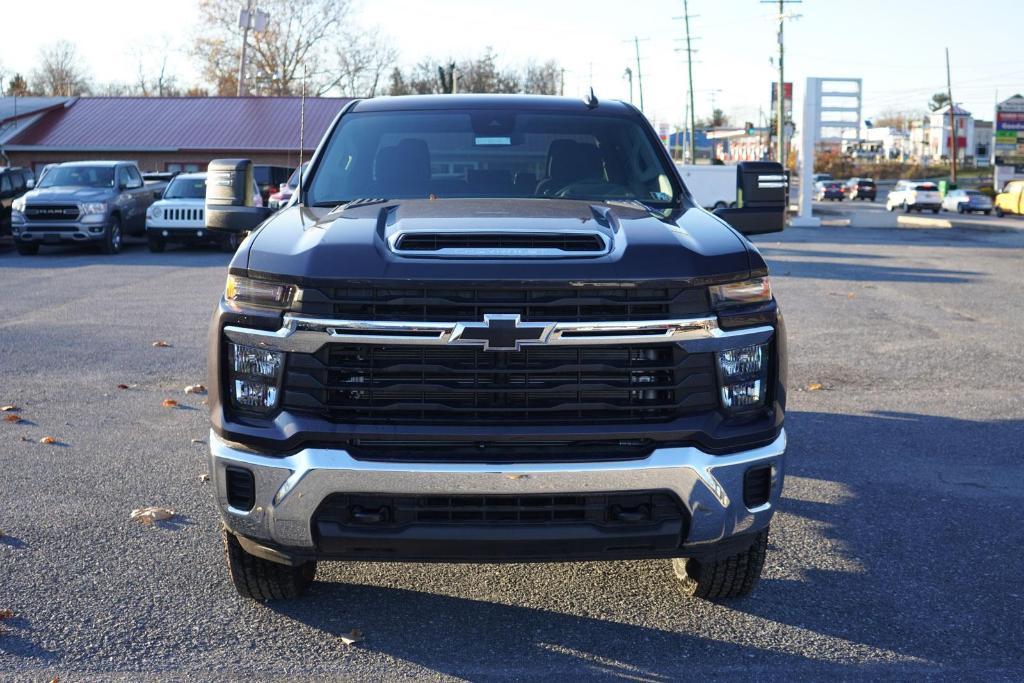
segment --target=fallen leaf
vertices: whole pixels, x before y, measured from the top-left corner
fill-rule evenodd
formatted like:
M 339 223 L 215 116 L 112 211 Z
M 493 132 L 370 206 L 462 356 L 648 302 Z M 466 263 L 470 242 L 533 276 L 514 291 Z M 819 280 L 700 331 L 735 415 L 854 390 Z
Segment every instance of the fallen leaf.
M 29 437 L 25 436 L 21 436 L 21 440 L 25 442 L 31 442 L 34 440 Z
M 115 387 L 121 390 L 126 390 L 130 388 L 129 385 L 125 384 L 121 383 L 123 384 L 119 384 Z
M 11 404 L 7 405 L 0 406 L 0 412 L 16 412 L 20 410 L 16 405 Z
M 6 608 L 4 609 L 0 609 L 0 619 L 9 619 L 15 616 L 13 610 Z
M 57 443 L 57 439 L 51 436 L 43 436 L 39 441 L 39 443 L 50 445 Z
M 161 406 L 167 408 L 174 408 L 178 406 L 178 402 L 173 399 L 163 399 Z
M 818 391 L 822 389 L 823 385 L 817 382 L 812 382 L 806 385 L 807 391 Z
M 202 439 L 194 438 L 190 440 L 192 444 L 203 444 L 206 442 Z
M 162 521 L 170 519 L 176 514 L 174 511 L 166 508 L 151 506 L 145 508 L 133 510 L 130 515 L 130 520 L 135 520 L 147 526 L 152 525 L 157 521 Z
M 195 385 L 190 385 L 185 387 L 184 392 L 187 394 L 205 394 L 207 390 L 205 386 L 201 384 L 197 384 Z
M 849 292 L 847 295 L 847 298 L 850 299 L 854 299 L 856 296 L 857 295 L 853 292 Z
M 153 341 L 152 345 L 153 347 L 164 348 L 170 347 L 172 345 L 167 342 L 163 340 Z
M 23 418 L 15 414 L 9 414 L 4 416 L 4 420 L 8 422 L 16 423 L 21 422 Z
M 346 645 L 352 645 L 356 643 L 361 642 L 364 638 L 362 631 L 359 629 L 352 629 L 349 633 L 340 635 L 342 643 Z
M 199 476 L 199 480 L 202 482 L 206 482 L 210 481 L 210 475 L 205 473 L 200 475 Z

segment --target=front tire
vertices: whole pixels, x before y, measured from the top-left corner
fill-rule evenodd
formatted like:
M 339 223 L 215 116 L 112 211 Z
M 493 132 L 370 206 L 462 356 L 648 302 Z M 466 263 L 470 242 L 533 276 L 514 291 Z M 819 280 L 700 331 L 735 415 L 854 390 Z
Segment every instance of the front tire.
M 235 253 L 242 242 L 242 237 L 241 233 L 234 233 L 234 232 L 226 235 L 221 242 L 221 251 L 228 253 Z
M 713 561 L 702 561 L 691 559 L 673 559 L 673 569 L 684 593 L 690 596 L 711 600 L 740 597 L 748 595 L 755 587 L 761 575 L 767 551 L 768 529 L 766 528 L 756 536 L 751 546 L 745 551 Z
M 301 597 L 314 581 L 317 563 L 313 560 L 294 567 L 278 563 L 251 555 L 243 549 L 236 536 L 225 529 L 223 533 L 226 559 L 229 575 L 239 595 L 260 601 L 291 599 Z
M 937 208 L 932 208 L 931 211 L 933 214 L 937 214 L 939 213 L 939 209 L 936 207 Z
M 110 255 L 120 253 L 123 236 L 123 231 L 121 219 L 115 216 L 112 219 L 104 234 L 101 245 L 102 253 Z
M 1004 212 L 1000 207 L 995 207 L 995 212 L 996 216 L 1000 218 L 1004 217 L 1005 213 Z
M 40 247 L 39 243 L 15 241 L 15 248 L 20 255 L 34 255 L 38 254 Z
M 166 245 L 166 241 L 161 235 L 155 234 L 149 234 L 147 237 L 149 251 L 153 253 L 161 253 L 165 251 Z

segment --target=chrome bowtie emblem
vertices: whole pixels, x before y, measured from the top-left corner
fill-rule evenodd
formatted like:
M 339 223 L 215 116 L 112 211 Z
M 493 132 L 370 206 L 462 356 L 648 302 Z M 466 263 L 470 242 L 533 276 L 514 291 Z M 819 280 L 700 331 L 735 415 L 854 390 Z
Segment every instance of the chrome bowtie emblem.
M 449 344 L 482 346 L 484 351 L 520 351 L 523 345 L 545 344 L 555 323 L 522 322 L 519 314 L 485 314 L 483 322 L 458 323 L 449 340 Z

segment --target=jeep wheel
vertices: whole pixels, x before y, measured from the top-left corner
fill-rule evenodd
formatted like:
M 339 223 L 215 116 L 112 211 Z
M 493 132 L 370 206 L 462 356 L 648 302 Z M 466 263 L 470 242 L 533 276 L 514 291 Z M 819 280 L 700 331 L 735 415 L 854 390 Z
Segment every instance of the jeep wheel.
M 224 530 L 225 553 L 229 575 L 239 594 L 260 601 L 290 599 L 302 596 L 308 589 L 315 577 L 317 563 L 313 561 L 308 561 L 299 566 L 293 567 L 254 556 L 245 551 L 234 534 Z
M 149 252 L 158 253 L 164 252 L 166 247 L 166 241 L 160 234 L 149 234 L 147 237 Z
M 15 241 L 15 248 L 20 255 L 34 255 L 38 254 L 40 247 L 39 243 Z
M 710 562 L 704 562 L 693 559 L 673 559 L 673 570 L 684 592 L 688 595 L 705 599 L 733 598 L 748 595 L 754 588 L 761 574 L 767 550 L 768 528 L 756 536 L 751 546 L 745 551 Z
M 242 240 L 242 234 L 233 232 L 226 235 L 221 242 L 221 250 L 228 253 L 235 253 L 237 250 Z
M 101 245 L 101 249 L 104 254 L 118 254 L 121 248 L 122 238 L 122 226 L 120 218 L 115 215 L 112 219 L 104 234 Z

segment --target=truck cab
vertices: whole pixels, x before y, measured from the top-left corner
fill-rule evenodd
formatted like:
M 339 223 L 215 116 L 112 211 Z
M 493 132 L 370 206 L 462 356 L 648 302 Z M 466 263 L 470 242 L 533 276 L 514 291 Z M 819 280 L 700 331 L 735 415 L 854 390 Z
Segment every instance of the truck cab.
M 716 600 L 750 593 L 765 562 L 769 526 L 784 485 L 786 334 L 765 261 L 743 234 L 783 228 L 786 180 L 778 164 L 756 164 L 736 170 L 743 204 L 712 214 L 697 205 L 647 120 L 629 103 L 551 97 L 448 95 L 360 100 L 348 104 L 327 132 L 290 204 L 271 216 L 244 198 L 251 167 L 244 159 L 211 162 L 206 204 L 207 224 L 214 229 L 251 231 L 233 258 L 209 331 L 210 471 L 224 528 L 229 573 L 239 593 L 260 600 L 296 597 L 308 588 L 321 561 L 503 562 L 664 559 L 688 594 Z
M 1024 215 L 1024 180 L 1008 182 L 1002 192 L 995 197 L 994 204 L 994 208 L 996 215 L 1001 217 L 1007 214 L 1020 215 Z

